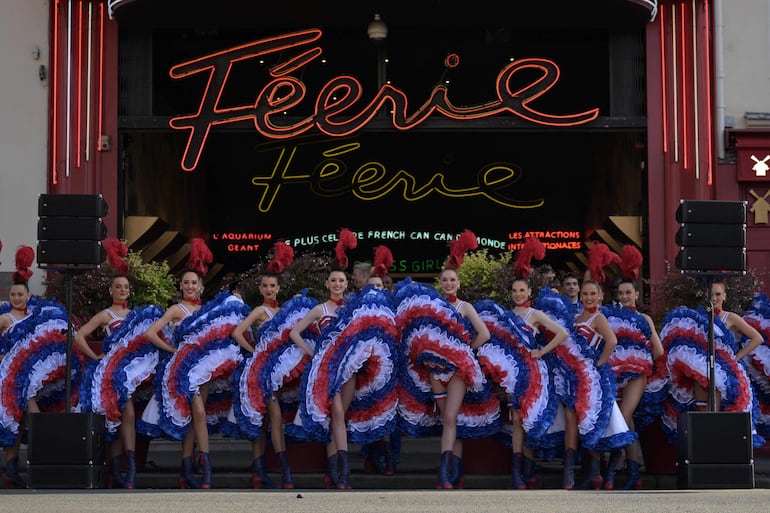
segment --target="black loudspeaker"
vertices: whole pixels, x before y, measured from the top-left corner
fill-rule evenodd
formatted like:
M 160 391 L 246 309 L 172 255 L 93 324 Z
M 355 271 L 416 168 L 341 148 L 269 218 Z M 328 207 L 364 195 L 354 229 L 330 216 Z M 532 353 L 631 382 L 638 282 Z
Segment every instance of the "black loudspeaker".
M 59 194 L 43 194 L 39 196 L 38 211 L 38 243 L 37 262 L 41 268 L 97 268 L 106 257 L 100 243 L 108 233 L 101 217 L 107 214 L 108 208 L 101 194 L 92 195 L 78 194 L 71 195 Z
M 38 242 L 38 252 L 37 259 L 39 264 L 85 265 L 90 266 L 97 266 L 104 262 L 107 257 L 100 241 L 46 240 L 42 240 Z
M 70 218 L 49 217 L 45 218 L 40 218 L 38 222 L 38 240 L 74 240 L 101 241 L 106 237 L 107 233 L 106 227 L 102 220 L 98 218 Z
M 42 412 L 30 414 L 29 424 L 27 460 L 28 466 L 105 466 L 105 416 L 92 413 L 62 413 Z
M 38 217 L 91 217 L 98 218 L 106 216 L 108 212 L 108 205 L 101 194 L 41 194 L 39 197 L 38 208 Z
M 754 467 L 753 463 L 743 464 L 689 464 L 679 465 L 677 469 L 677 484 L 678 488 L 712 489 L 717 488 L 725 489 L 754 488 L 755 484 Z
M 708 412 L 698 411 L 684 413 L 679 416 L 677 429 L 678 441 L 677 482 L 680 488 L 754 488 L 754 472 L 751 415 L 747 412 Z
M 676 235 L 676 241 L 680 246 L 680 250 L 676 257 L 676 264 L 683 273 L 698 274 L 712 274 L 733 275 L 746 274 L 746 227 L 745 223 L 746 213 L 746 202 L 693 200 L 681 200 L 676 213 L 676 220 L 682 224 Z
M 745 464 L 753 462 L 753 449 L 751 429 L 751 417 L 749 412 L 717 412 L 693 411 L 684 413 L 679 416 L 677 430 L 679 459 L 688 461 L 692 463 L 723 463 Z
M 28 468 L 28 476 L 29 487 L 35 489 L 92 489 L 105 488 L 107 483 L 107 474 L 105 466 L 89 465 L 35 465 Z

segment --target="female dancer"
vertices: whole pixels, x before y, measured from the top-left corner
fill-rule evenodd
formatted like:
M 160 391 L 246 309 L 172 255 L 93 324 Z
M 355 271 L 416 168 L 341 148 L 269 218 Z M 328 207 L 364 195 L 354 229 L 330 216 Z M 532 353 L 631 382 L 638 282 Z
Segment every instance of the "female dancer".
M 685 307 L 679 307 L 665 314 L 660 336 L 667 353 L 668 368 L 671 377 L 665 414 L 661 417 L 664 430 L 675 444 L 677 437 L 677 421 L 680 414 L 693 409 L 704 410 L 708 408 L 709 384 L 709 339 L 710 319 L 703 309 L 695 310 Z M 713 362 L 716 410 L 751 412 L 752 428 L 756 423 L 755 400 L 749 377 L 743 359 L 762 344 L 762 336 L 736 313 L 723 310 L 723 303 L 726 297 L 726 285 L 721 282 L 714 282 L 711 288 L 712 295 L 711 300 L 714 310 L 713 340 L 714 346 Z M 739 347 L 733 335 L 733 329 L 745 337 L 746 345 Z M 764 439 L 753 431 L 753 443 L 756 448 L 764 443 Z
M 67 352 L 66 335 L 68 327 L 67 312 L 60 304 L 39 299 L 31 300 L 28 285 L 32 272 L 29 268 L 34 259 L 34 250 L 28 246 L 19 246 L 16 255 L 16 270 L 10 290 L 10 311 L 0 316 L 0 346 L 2 353 L 0 364 L 0 443 L 5 449 L 6 462 L 5 481 L 6 487 L 26 488 L 27 484 L 21 477 L 18 470 L 18 456 L 29 414 L 48 409 L 58 409 L 64 406 L 69 398 L 63 397 L 63 382 Z M 78 386 L 80 377 L 79 372 L 72 380 L 73 386 Z M 73 374 L 79 370 L 74 366 Z
M 246 339 L 246 333 L 274 319 L 280 307 L 277 297 L 280 290 L 279 275 L 293 260 L 294 250 L 283 241 L 277 241 L 274 247 L 274 257 L 267 266 L 260 279 L 259 289 L 264 302 L 253 309 L 249 315 L 233 330 L 232 337 L 247 353 L 256 354 L 257 348 L 266 349 L 263 344 L 258 343 L 253 345 Z M 270 431 L 272 444 L 281 468 L 282 489 L 294 488 L 292 476 L 287 456 L 282 415 L 278 396 L 280 390 L 268 391 L 269 397 L 266 401 L 266 412 L 270 420 Z M 266 443 L 267 424 L 261 421 L 261 427 L 258 431 L 258 437 L 252 439 L 252 488 L 276 488 L 275 484 L 268 475 L 264 463 Z M 234 378 L 234 382 L 238 384 L 243 368 L 248 365 L 246 360 Z M 261 385 L 261 381 L 257 381 L 257 386 Z
M 587 450 L 587 478 L 580 488 L 592 487 L 598 490 L 606 480 L 608 489 L 613 489 L 615 468 L 619 461 L 609 461 L 606 477 L 601 477 L 600 466 L 601 452 L 627 446 L 636 440 L 636 434 L 629 429 L 615 401 L 616 387 L 614 375 L 608 364 L 611 355 L 617 344 L 617 338 L 612 330 L 606 317 L 599 310 L 603 297 L 602 289 L 598 282 L 586 279 L 582 284 L 580 297 L 583 308 L 575 319 L 575 331 L 584 337 L 588 348 L 592 354 L 601 379 L 601 392 L 610 402 L 610 409 L 606 412 L 609 416 L 607 426 L 596 443 L 584 441 L 584 446 Z M 566 414 L 567 433 L 571 439 L 565 445 L 577 442 L 577 418 L 574 411 L 567 409 Z
M 467 230 L 451 243 L 449 259 L 439 277 L 439 286 L 443 295 L 439 295 L 435 288 L 406 278 L 397 284 L 393 297 L 396 310 L 396 323 L 401 336 L 398 360 L 402 391 L 399 407 L 401 431 L 409 437 L 441 435 L 441 452 L 438 487 L 444 490 L 463 486 L 463 477 L 460 438 L 491 436 L 500 430 L 500 405 L 490 381 L 486 380 L 474 352 L 490 339 L 490 332 L 472 305 L 457 298 L 460 282 L 457 270 L 462 263 L 466 250 L 477 248 L 477 239 L 473 233 Z
M 307 343 L 301 334 L 311 326 L 315 326 L 322 339 L 328 327 L 336 321 L 338 308 L 344 305 L 344 297 L 348 284 L 347 276 L 344 270 L 347 266 L 347 258 L 344 252 L 349 248 L 353 248 L 358 244 L 353 233 L 346 229 L 342 229 L 336 251 L 338 268 L 332 270 L 326 281 L 326 287 L 329 292 L 329 298 L 311 309 L 292 329 L 289 335 L 292 341 L 312 358 L 314 354 L 314 347 Z M 348 380 L 333 396 L 331 411 L 331 439 L 327 444 L 326 452 L 328 477 L 331 481 L 326 486 L 333 485 L 340 489 L 348 489 L 349 471 L 347 436 L 345 422 L 345 415 L 355 390 L 355 380 Z
M 74 342 L 77 348 L 93 361 L 100 360 L 106 356 L 104 352 L 96 354 L 87 342 L 87 338 L 98 329 L 104 329 L 107 338 L 118 329 L 130 311 L 128 307 L 128 299 L 130 292 L 130 284 L 128 278 L 125 274 L 113 275 L 110 285 L 109 292 L 112 299 L 112 305 L 97 313 L 74 334 Z M 113 484 L 118 487 L 132 489 L 134 485 L 135 471 L 135 435 L 133 402 L 128 401 L 123 412 L 125 422 L 121 423 L 119 440 L 113 441 L 110 445 L 110 474 Z M 101 403 L 98 397 L 91 398 L 90 391 L 94 382 L 93 376 L 98 373 L 95 364 L 86 368 L 94 367 L 84 377 L 80 397 L 81 411 L 93 411 L 93 402 Z M 120 473 L 123 450 L 126 452 L 126 460 L 128 472 L 125 481 Z M 96 394 L 101 395 L 98 388 Z
M 347 267 L 346 249 L 356 246 L 355 236 L 348 229 L 342 229 L 336 252 L 338 268 L 332 270 L 327 281 L 330 299 L 312 309 L 290 332 L 291 339 L 299 346 L 313 353 L 313 359 L 303 375 L 300 393 L 300 408 L 295 423 L 300 422 L 306 437 L 327 442 L 328 487 L 334 483 L 338 489 L 350 489 L 349 479 L 348 442 L 364 445 L 381 439 L 395 429 L 397 398 L 394 356 L 396 336 L 394 314 L 386 294 L 371 288 L 360 294 L 342 299 L 348 282 L 343 270 Z M 303 338 L 302 332 L 314 324 L 319 325 L 320 333 L 315 351 Z
M 602 310 L 618 340 L 618 344 L 610 359 L 610 364 L 616 377 L 619 395 L 620 409 L 629 429 L 636 431 L 634 417 L 648 383 L 648 377 L 652 375 L 654 362 L 665 353 L 651 317 L 637 310 L 639 292 L 636 287 L 639 267 L 642 262 L 642 256 L 634 246 L 626 246 L 623 251 L 621 266 L 623 277 L 618 286 L 617 298 L 622 308 L 603 307 Z M 639 470 L 639 445 L 638 441 L 626 447 L 626 458 L 629 475 L 623 489 L 641 488 L 641 481 Z M 620 458 L 620 450 L 616 449 L 611 452 L 609 470 L 614 470 Z M 604 489 L 613 489 L 615 476 L 608 471 L 604 484 Z
M 512 298 L 515 306 L 513 311 L 524 323 L 527 330 L 533 335 L 536 347 L 530 351 L 531 358 L 538 360 L 542 359 L 566 340 L 569 335 L 566 329 L 543 312 L 531 306 L 532 289 L 526 277 L 514 279 L 511 290 Z M 523 489 L 527 487 L 532 487 L 531 481 L 534 475 L 534 456 L 532 450 L 524 447 L 525 431 L 519 409 L 515 407 L 512 410 L 513 429 L 512 436 L 513 464 L 512 468 L 514 489 Z M 537 337 L 542 333 L 542 338 Z
M 744 359 L 748 373 L 753 384 L 758 404 L 756 415 L 756 424 L 759 434 L 766 438 L 770 438 L 770 370 L 770 320 L 770 300 L 766 294 L 760 292 L 752 301 L 750 305 L 746 310 L 744 317 L 745 321 L 761 335 L 764 342 L 753 351 Z M 751 339 L 743 335 L 739 344 L 743 346 L 750 343 Z
M 223 376 L 228 376 L 235 370 L 241 358 L 239 349 L 230 337 L 232 331 L 249 313 L 248 307 L 238 298 L 228 292 L 222 292 L 202 308 L 200 302 L 206 265 L 213 259 L 202 239 L 193 239 L 191 248 L 190 269 L 183 274 L 181 282 L 183 297 L 181 302 L 169 308 L 145 333 L 148 339 L 171 355 L 156 375 L 156 397 L 160 404 L 159 423 L 166 435 L 182 442 L 182 463 L 180 475 L 180 486 L 210 488 L 212 476 L 206 413 L 206 401 L 208 397 L 210 384 Z M 200 452 L 203 476 L 200 484 L 192 475 L 192 455 L 195 442 Z M 175 326 L 172 345 L 158 335 L 161 329 L 170 324 Z

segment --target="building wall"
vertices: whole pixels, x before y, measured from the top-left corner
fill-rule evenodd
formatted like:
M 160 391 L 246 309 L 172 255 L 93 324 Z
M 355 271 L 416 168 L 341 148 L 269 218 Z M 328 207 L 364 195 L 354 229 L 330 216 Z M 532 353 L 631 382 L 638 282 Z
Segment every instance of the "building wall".
M 37 200 L 39 194 L 46 192 L 46 178 L 48 147 L 48 126 L 49 0 L 3 0 L 0 4 L 0 65 L 3 71 L 0 75 L 0 210 L 0 240 L 3 244 L 3 250 L 0 254 L 0 271 L 7 280 L 15 268 L 15 251 L 18 245 L 29 245 L 36 248 L 37 234 Z M 34 267 L 34 274 L 30 284 L 33 292 L 41 292 L 42 272 Z M 40 80 L 40 66 L 45 68 L 46 79 Z
M 734 119 L 734 128 L 746 128 L 745 113 L 750 112 L 770 113 L 770 0 L 721 0 L 723 25 L 723 57 L 724 111 L 728 127 L 730 116 Z

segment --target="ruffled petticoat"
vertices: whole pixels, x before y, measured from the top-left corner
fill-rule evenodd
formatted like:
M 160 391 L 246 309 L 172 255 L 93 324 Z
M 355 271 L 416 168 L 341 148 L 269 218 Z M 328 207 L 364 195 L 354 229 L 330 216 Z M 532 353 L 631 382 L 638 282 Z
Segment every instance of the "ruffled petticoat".
M 215 430 L 219 420 L 229 409 L 230 403 L 222 404 L 221 394 L 230 392 L 229 382 L 215 383 L 219 379 L 229 379 L 241 360 L 240 347 L 231 339 L 230 334 L 250 312 L 250 308 L 240 300 L 227 292 L 222 292 L 177 326 L 173 335 L 177 350 L 167 361 L 161 360 L 165 364 L 155 381 L 155 397 L 159 404 L 159 424 L 165 435 L 174 440 L 182 440 L 188 429 L 191 418 L 191 400 L 203 384 L 210 383 L 211 396 L 207 401 L 207 420 L 210 429 Z M 213 414 L 210 404 L 216 405 Z M 153 407 L 152 401 L 148 408 Z
M 681 307 L 673 310 L 665 316 L 661 332 L 661 339 L 667 352 L 667 360 L 670 378 L 667 401 L 664 414 L 661 419 L 663 428 L 672 444 L 677 444 L 677 419 L 681 413 L 695 409 L 694 382 L 708 390 L 709 385 L 708 344 L 709 321 L 706 314 L 686 307 Z M 722 410 L 727 411 L 752 412 L 752 425 L 758 412 L 750 381 L 743 362 L 738 362 L 735 358 L 735 343 L 731 333 L 719 318 L 714 318 L 714 385 L 721 395 Z M 764 444 L 762 437 L 754 434 L 754 447 Z
M 477 350 L 477 358 L 483 370 L 491 380 L 504 390 L 510 401 L 510 407 L 516 409 L 522 421 L 522 426 L 527 435 L 536 438 L 543 436 L 552 424 L 556 414 L 558 403 L 546 360 L 532 358 L 530 354 L 535 345 L 532 335 L 525 327 L 522 320 L 514 313 L 503 308 L 492 300 L 480 300 L 473 305 L 490 331 L 490 339 Z M 505 436 L 505 444 L 511 444 L 510 436 Z
M 396 425 L 398 399 L 395 366 L 397 334 L 393 310 L 388 297 L 384 292 L 366 287 L 361 293 L 347 298 L 344 305 L 336 311 L 338 318 L 321 332 L 314 356 L 301 378 L 299 410 L 293 425 L 287 425 L 287 433 L 297 438 L 326 442 L 330 439 L 330 426 L 332 402 L 335 395 L 349 379 L 356 379 L 356 389 L 351 403 L 346 413 L 347 434 L 349 442 L 364 445 L 380 440 L 395 429 Z
M 586 448 L 601 451 L 624 447 L 634 442 L 637 438 L 636 432 L 629 430 L 616 403 L 616 395 L 617 387 L 614 374 L 608 363 L 598 368 L 595 363 L 601 353 L 594 348 L 589 348 L 584 337 L 575 331 L 570 306 L 565 303 L 564 297 L 553 293 L 546 287 L 539 292 L 535 307 L 542 311 L 568 330 L 569 335 L 566 340 L 545 357 L 552 369 L 556 394 L 563 406 L 575 411 L 581 444 Z M 563 443 L 563 427 L 560 422 L 556 422 L 541 439 L 527 440 L 529 446 L 542 448 L 550 448 L 557 447 Z M 557 420 L 562 417 L 557 411 Z
M 65 390 L 65 376 L 67 361 L 67 339 L 68 319 L 64 307 L 56 303 L 40 299 L 27 306 L 32 310 L 30 316 L 16 324 L 13 329 L 4 335 L 7 351 L 0 363 L 0 446 L 13 446 L 19 431 L 20 422 L 27 409 L 28 399 L 36 398 L 41 411 L 62 411 L 66 405 Z M 81 376 L 78 365 L 72 365 L 71 385 L 75 390 L 79 384 Z
M 431 286 L 406 278 L 398 283 L 393 295 L 394 304 L 396 308 L 396 325 L 401 337 L 399 348 L 398 369 L 399 381 L 401 385 L 398 410 L 400 430 L 411 437 L 434 436 L 441 434 L 441 415 L 435 403 L 430 383 L 430 374 L 440 380 L 447 381 L 455 374 L 461 377 L 467 386 L 467 391 L 457 418 L 457 438 L 476 438 L 494 435 L 501 429 L 500 401 L 495 394 L 493 383 L 486 378 L 470 346 L 472 336 L 468 324 L 446 300 Z
M 115 440 L 121 423 L 122 411 L 140 386 L 151 384 L 159 359 L 159 349 L 143 335 L 147 330 L 163 313 L 159 307 L 151 305 L 133 309 L 126 317 L 119 328 L 113 331 L 105 340 L 105 357 L 88 367 L 81 384 L 79 410 L 85 412 L 92 412 L 105 415 L 106 438 L 108 442 Z
M 759 332 L 763 338 L 763 343 L 743 359 L 753 387 L 754 394 L 758 404 L 756 419 L 756 428 L 759 434 L 765 437 L 770 436 L 770 301 L 764 293 L 760 293 L 753 301 L 745 313 L 744 318 L 746 322 Z M 740 340 L 741 348 L 747 343 L 748 339 L 744 336 Z
M 318 304 L 316 300 L 303 294 L 287 301 L 272 319 L 266 321 L 260 325 L 254 352 L 246 357 L 233 375 L 234 389 L 232 415 L 229 419 L 230 423 L 222 428 L 223 432 L 232 437 L 255 439 L 261 438 L 261 432 L 267 413 L 267 405 L 274 395 L 281 401 L 282 411 L 294 410 L 286 415 L 293 418 L 298 406 L 296 402 L 296 389 L 310 357 L 289 338 L 289 333 L 297 323 L 303 319 L 312 308 Z M 315 335 L 311 328 L 303 332 L 303 339 L 312 349 L 315 345 Z M 288 396 L 280 392 L 294 388 L 294 393 Z M 293 404 L 285 401 L 290 398 L 294 400 Z

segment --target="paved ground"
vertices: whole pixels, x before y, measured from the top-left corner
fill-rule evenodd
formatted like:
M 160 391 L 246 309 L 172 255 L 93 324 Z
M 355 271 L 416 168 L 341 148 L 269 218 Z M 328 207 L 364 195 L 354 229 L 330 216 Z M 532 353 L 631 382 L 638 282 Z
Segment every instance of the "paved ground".
M 511 512 L 544 513 L 564 512 L 577 513 L 648 513 L 652 512 L 703 513 L 767 513 L 770 502 L 770 489 L 699 491 L 690 490 L 672 491 L 608 492 L 547 490 L 523 491 L 376 491 L 321 491 L 317 490 L 255 491 L 249 490 L 171 491 L 112 491 L 46 492 L 27 490 L 0 492 L 0 513 L 191 513 L 251 513 L 258 512 L 291 513 L 415 513 L 433 512 L 450 513 L 498 513 Z

